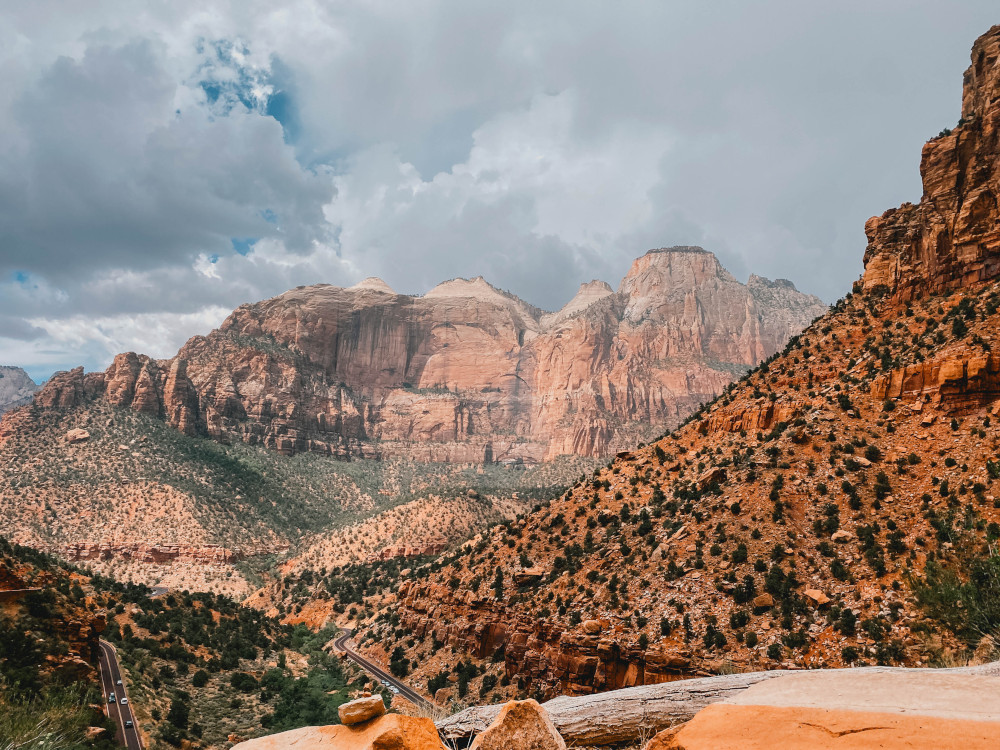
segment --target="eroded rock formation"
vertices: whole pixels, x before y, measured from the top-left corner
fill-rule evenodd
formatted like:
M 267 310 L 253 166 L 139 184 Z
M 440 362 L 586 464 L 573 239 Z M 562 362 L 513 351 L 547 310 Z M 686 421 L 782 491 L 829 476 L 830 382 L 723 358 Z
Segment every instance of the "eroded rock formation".
M 81 543 L 66 544 L 54 550 L 60 556 L 71 561 L 109 560 L 114 559 L 153 563 L 188 562 L 203 564 L 229 564 L 238 562 L 252 556 L 275 551 L 254 549 L 250 550 L 229 549 L 220 545 L 148 544 L 139 542 L 118 544 L 106 543 Z
M 745 286 L 734 279 L 711 254 L 693 246 L 654 250 L 637 259 L 616 292 L 602 282 L 587 283 L 561 311 L 547 314 L 479 279 L 443 282 L 422 297 L 401 296 L 375 278 L 347 290 L 324 285 L 297 288 L 272 299 L 236 309 L 217 331 L 191 339 L 172 360 L 158 361 L 132 353 L 119 354 L 106 372 L 84 374 L 82 369 L 55 375 L 35 400 L 41 407 L 67 407 L 101 395 L 114 405 L 159 417 L 183 432 L 264 445 L 285 454 L 308 451 L 345 456 L 405 455 L 420 460 L 474 462 L 547 460 L 561 454 L 604 456 L 677 422 L 751 366 L 780 349 L 788 339 L 826 309 L 817 298 L 799 293 L 790 282 L 753 276 Z
M 1000 276 L 1000 162 L 997 157 L 1000 134 L 1000 26 L 996 26 L 975 42 L 971 64 L 964 76 L 961 120 L 955 130 L 947 130 L 924 145 L 920 168 L 924 193 L 918 205 L 908 203 L 868 220 L 865 229 L 868 238 L 863 286 L 866 291 L 882 291 L 902 303 L 932 293 L 968 287 Z

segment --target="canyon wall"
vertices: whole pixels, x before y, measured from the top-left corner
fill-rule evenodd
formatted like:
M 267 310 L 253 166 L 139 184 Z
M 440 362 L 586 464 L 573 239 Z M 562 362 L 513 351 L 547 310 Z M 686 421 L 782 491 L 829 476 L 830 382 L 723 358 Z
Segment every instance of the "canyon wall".
M 997 205 L 1000 194 L 1000 90 L 1000 25 L 979 38 L 973 48 L 972 63 L 964 75 L 961 119 L 955 130 L 946 130 L 923 146 L 920 170 L 924 191 L 919 205 L 907 203 L 868 220 L 865 229 L 869 244 L 865 253 L 864 290 L 887 293 L 899 302 L 983 283 L 1000 275 L 1000 212 Z
M 745 286 L 732 277 L 712 254 L 694 246 L 653 250 L 636 260 L 616 292 L 603 282 L 586 283 L 562 310 L 548 314 L 478 279 L 445 281 L 421 297 L 396 294 L 385 283 L 373 278 L 347 290 L 325 285 L 297 288 L 270 300 L 238 307 L 216 332 L 190 339 L 173 359 L 160 361 L 132 353 L 119 354 L 105 373 L 84 373 L 82 369 L 55 375 L 34 401 L 40 407 L 67 407 L 95 397 L 160 418 L 187 434 L 259 444 L 286 454 L 308 451 L 341 456 L 376 457 L 402 455 L 416 460 L 469 462 L 544 461 L 561 454 L 604 456 L 675 424 L 753 365 L 772 354 L 826 308 L 817 298 L 799 293 L 791 283 L 752 276 Z

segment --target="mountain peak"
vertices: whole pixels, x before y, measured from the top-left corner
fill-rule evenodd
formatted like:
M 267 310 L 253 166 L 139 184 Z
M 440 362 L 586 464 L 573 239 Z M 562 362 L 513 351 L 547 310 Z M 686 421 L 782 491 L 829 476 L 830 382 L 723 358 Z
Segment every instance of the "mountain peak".
M 549 326 L 567 319 L 585 310 L 598 301 L 614 294 L 613 290 L 608 283 L 600 280 L 591 280 L 593 281 L 581 284 L 577 292 L 559 311 L 543 316 L 542 321 L 543 326 Z
M 349 288 L 355 290 L 369 290 L 392 294 L 397 294 L 385 281 L 378 277 L 368 277 Z

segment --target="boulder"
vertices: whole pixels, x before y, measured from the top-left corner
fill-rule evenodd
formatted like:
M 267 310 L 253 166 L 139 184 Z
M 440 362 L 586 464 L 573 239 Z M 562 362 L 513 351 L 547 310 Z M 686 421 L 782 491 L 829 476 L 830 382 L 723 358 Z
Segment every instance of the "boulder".
M 301 750 L 445 750 L 432 721 L 428 718 L 420 718 L 391 713 L 365 723 L 348 726 L 340 725 L 317 727 L 307 727 L 249 740 L 235 746 L 233 750 L 286 750 L 291 748 Z
M 83 442 L 89 440 L 90 434 L 88 431 L 81 428 L 75 428 L 70 430 L 65 434 L 64 438 L 67 443 L 72 444 Z
M 555 728 L 545 709 L 533 699 L 522 701 L 512 701 L 504 705 L 496 719 L 473 742 L 470 750 L 566 750 L 566 743 Z
M 821 607 L 827 604 L 831 601 L 830 597 L 826 595 L 821 591 L 817 589 L 807 589 L 803 591 L 803 595 L 813 603 L 816 607 Z
M 385 714 L 385 707 L 383 698 L 379 695 L 358 698 L 339 706 L 338 711 L 339 717 L 343 725 L 353 725 L 362 723 L 381 716 Z
M 602 631 L 602 627 L 599 621 L 595 620 L 584 620 L 581 626 L 585 633 L 593 635 L 598 634 Z
M 754 598 L 752 603 L 754 608 L 769 608 L 774 606 L 774 599 L 769 593 L 762 593 Z
M 540 583 L 546 572 L 544 568 L 535 567 L 519 570 L 514 572 L 513 577 L 514 581 L 517 586 L 534 585 Z

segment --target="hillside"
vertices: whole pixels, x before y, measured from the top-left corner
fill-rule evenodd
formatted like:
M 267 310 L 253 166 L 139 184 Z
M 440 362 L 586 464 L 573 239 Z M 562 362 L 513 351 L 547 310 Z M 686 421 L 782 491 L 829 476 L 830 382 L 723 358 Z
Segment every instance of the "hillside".
M 132 353 L 120 354 L 105 373 L 64 372 L 55 374 L 35 400 L 39 407 L 69 408 L 99 402 L 158 418 L 185 434 L 264 446 L 286 455 L 308 452 L 345 457 L 403 458 L 423 462 L 487 463 L 548 461 L 563 454 L 605 458 L 620 447 L 647 438 L 655 425 L 674 425 L 743 372 L 776 351 L 826 308 L 817 298 L 799 293 L 791 283 L 752 276 L 747 286 L 734 279 L 712 254 L 693 246 L 652 250 L 635 261 L 616 292 L 602 282 L 587 283 L 561 311 L 547 314 L 479 278 L 445 281 L 420 298 L 397 294 L 375 278 L 346 290 L 323 284 L 297 288 L 272 299 L 238 307 L 216 331 L 190 339 L 172 360 L 158 361 Z
M 209 594 L 170 594 L 152 599 L 147 589 L 84 573 L 33 549 L 10 544 L 0 537 L 0 708 L 0 740 L 20 740 L 40 730 L 53 732 L 51 739 L 29 747 L 76 748 L 89 747 L 108 750 L 114 746 L 114 726 L 104 718 L 98 674 L 98 637 L 113 643 L 125 675 L 127 693 L 147 748 L 158 750 L 183 745 L 208 749 L 229 747 L 229 736 L 246 738 L 311 724 L 337 722 L 337 707 L 360 689 L 378 687 L 349 665 L 322 650 L 333 634 L 292 628 L 230 599 Z
M 670 435 L 626 453 L 578 483 L 566 495 L 492 531 L 436 567 L 411 574 L 368 637 L 418 665 L 417 681 L 437 688 L 457 673 L 482 695 L 582 693 L 732 670 L 872 664 L 950 664 L 995 653 L 1000 619 L 997 544 L 1000 534 L 1000 240 L 1000 26 L 977 40 L 965 79 L 961 122 L 926 144 L 922 155 L 923 199 L 869 220 L 865 275 L 850 294 L 787 346 Z
M 352 536 L 365 532 L 368 541 L 357 549 L 361 559 L 399 542 L 402 532 L 371 521 L 399 505 L 433 503 L 433 518 L 456 521 L 444 536 L 450 542 L 458 538 L 453 529 L 470 529 L 514 515 L 540 500 L 557 495 L 569 478 L 593 467 L 593 460 L 565 458 L 524 471 L 498 465 L 483 467 L 418 463 L 403 459 L 345 461 L 308 453 L 287 457 L 265 449 L 238 443 L 230 445 L 181 433 L 157 418 L 97 401 L 65 409 L 26 407 L 7 415 L 0 427 L 0 518 L 16 542 L 44 549 L 124 580 L 223 593 L 242 599 L 259 584 L 252 569 L 266 568 L 285 555 L 324 545 L 325 534 Z M 477 487 L 482 499 L 469 506 L 468 488 Z M 427 525 L 427 541 L 443 537 Z
M 97 668 L 98 637 L 105 627 L 105 615 L 81 587 L 86 577 L 72 575 L 52 564 L 51 560 L 30 550 L 12 547 L 0 536 L 0 740 L 18 747 L 42 734 L 49 734 L 45 746 L 58 750 L 65 748 L 93 748 L 103 750 L 114 748 L 114 727 L 104 718 Z

